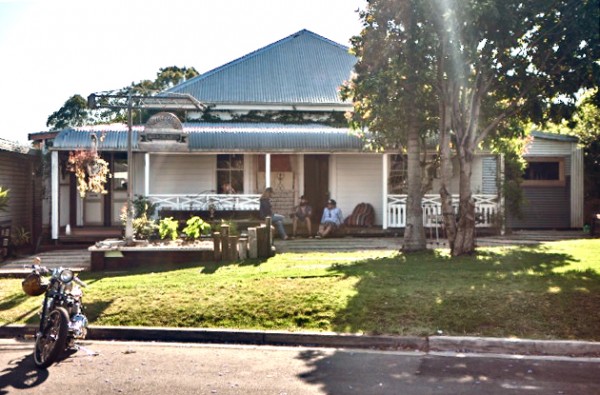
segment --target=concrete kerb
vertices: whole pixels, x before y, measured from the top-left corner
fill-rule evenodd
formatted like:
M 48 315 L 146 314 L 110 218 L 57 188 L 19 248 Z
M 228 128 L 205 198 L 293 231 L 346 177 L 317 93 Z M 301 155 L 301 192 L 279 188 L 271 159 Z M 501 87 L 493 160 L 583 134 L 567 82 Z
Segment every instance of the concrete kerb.
M 441 336 L 423 337 L 397 336 L 381 336 L 312 332 L 256 331 L 187 328 L 90 326 L 87 340 L 151 341 L 266 345 L 371 349 L 417 351 L 426 353 L 431 352 L 485 353 L 548 356 L 587 357 L 600 357 L 600 342 L 539 340 Z M 16 338 L 33 337 L 36 327 L 29 325 L 0 325 L 0 338 Z
M 503 338 L 466 337 L 436 336 L 428 338 L 429 348 L 430 351 L 449 351 L 469 353 L 494 353 L 509 354 L 532 355 L 547 355 L 581 357 L 600 357 L 600 342 L 576 341 L 554 340 L 538 340 Z

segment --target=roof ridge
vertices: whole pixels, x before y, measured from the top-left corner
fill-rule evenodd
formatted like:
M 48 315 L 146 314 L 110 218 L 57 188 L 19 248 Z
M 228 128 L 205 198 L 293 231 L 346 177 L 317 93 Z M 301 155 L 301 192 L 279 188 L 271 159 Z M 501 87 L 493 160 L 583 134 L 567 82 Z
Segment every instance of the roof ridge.
M 571 141 L 579 141 L 579 137 L 575 135 L 568 134 L 558 133 L 547 131 L 540 130 L 534 129 L 536 130 L 532 130 L 530 134 L 534 137 L 543 138 L 554 140 Z
M 301 30 L 265 46 L 253 51 L 233 60 L 199 75 L 193 78 L 168 89 L 163 92 L 169 92 L 177 88 L 178 90 L 196 82 L 209 77 L 254 57 L 278 47 L 304 34 L 307 34 L 336 47 L 347 51 L 350 48 L 306 29 L 301 29 Z

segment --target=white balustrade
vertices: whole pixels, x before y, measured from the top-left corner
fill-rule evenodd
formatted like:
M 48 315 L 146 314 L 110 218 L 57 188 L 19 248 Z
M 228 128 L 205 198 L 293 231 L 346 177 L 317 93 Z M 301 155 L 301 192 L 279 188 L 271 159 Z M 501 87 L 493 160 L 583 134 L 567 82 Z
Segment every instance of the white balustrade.
M 216 211 L 259 210 L 259 201 L 261 195 L 255 194 L 204 194 L 190 195 L 168 194 L 151 194 L 148 197 L 151 202 L 157 204 L 159 210 L 178 210 L 201 211 L 208 211 L 212 209 Z
M 474 194 L 473 197 L 475 204 L 475 211 L 477 218 L 476 227 L 489 227 L 493 226 L 494 219 L 498 212 L 498 196 L 489 194 Z M 391 228 L 402 228 L 406 226 L 406 210 L 407 195 L 388 195 L 387 201 L 388 205 L 388 222 L 387 226 Z M 441 213 L 441 199 L 439 195 L 432 194 L 424 196 L 422 202 L 424 227 L 438 227 L 442 226 Z M 452 205 L 456 214 L 458 210 L 459 200 L 459 195 L 452 195 Z

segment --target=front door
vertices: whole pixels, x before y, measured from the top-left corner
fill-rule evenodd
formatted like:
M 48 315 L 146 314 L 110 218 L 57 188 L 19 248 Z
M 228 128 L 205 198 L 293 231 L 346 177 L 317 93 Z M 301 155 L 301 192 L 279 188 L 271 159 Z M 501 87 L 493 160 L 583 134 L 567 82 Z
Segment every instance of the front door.
M 94 193 L 88 193 L 83 200 L 83 226 L 121 226 L 121 212 L 127 201 L 127 158 L 126 153 L 117 152 L 115 153 L 106 153 L 101 157 L 108 162 L 110 171 L 112 177 L 108 178 L 105 186 L 106 194 Z
M 313 209 L 313 215 L 312 220 L 314 230 L 319 223 L 326 203 L 329 198 L 329 155 L 305 155 L 304 160 L 304 194 L 307 198 Z

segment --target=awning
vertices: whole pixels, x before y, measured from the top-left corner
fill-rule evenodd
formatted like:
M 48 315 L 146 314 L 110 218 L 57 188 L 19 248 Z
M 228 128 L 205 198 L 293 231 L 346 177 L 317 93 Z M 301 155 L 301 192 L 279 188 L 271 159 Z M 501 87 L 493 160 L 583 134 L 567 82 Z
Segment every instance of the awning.
M 364 141 L 347 128 L 336 128 L 319 124 L 304 124 L 300 125 L 259 123 L 185 123 L 183 131 L 187 137 L 184 143 L 168 142 L 171 146 L 177 144 L 183 145 L 176 151 L 203 152 L 361 152 L 364 147 Z M 92 144 L 91 134 L 95 133 L 99 140 L 98 151 L 127 151 L 127 125 L 108 125 L 103 127 L 97 126 L 87 128 L 67 129 L 60 132 L 54 140 L 53 150 L 90 149 Z M 143 132 L 143 126 L 137 126 L 133 128 L 132 147 L 133 151 L 146 151 L 153 143 L 156 147 L 161 148 L 161 141 L 140 144 L 139 139 Z M 174 151 L 166 148 L 165 151 Z M 151 150 L 157 152 L 156 148 Z

